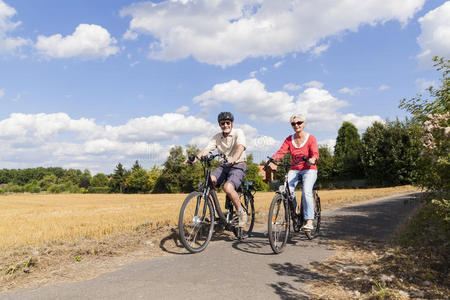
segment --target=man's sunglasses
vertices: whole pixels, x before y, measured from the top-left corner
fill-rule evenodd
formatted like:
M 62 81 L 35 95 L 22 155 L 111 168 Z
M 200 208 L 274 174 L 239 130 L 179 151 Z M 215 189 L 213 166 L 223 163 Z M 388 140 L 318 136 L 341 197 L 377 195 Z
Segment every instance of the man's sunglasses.
M 231 121 L 221 121 L 223 122 L 219 122 L 220 126 L 231 125 Z
M 301 125 L 305 122 L 301 121 L 298 121 L 296 122 L 291 122 L 291 126 L 294 127 L 296 125 L 300 126 Z

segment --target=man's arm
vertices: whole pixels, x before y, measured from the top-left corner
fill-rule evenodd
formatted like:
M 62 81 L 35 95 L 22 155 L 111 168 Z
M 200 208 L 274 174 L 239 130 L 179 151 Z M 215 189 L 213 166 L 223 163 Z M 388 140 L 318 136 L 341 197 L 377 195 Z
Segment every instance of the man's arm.
M 245 149 L 245 147 L 241 144 L 239 144 L 236 148 L 236 150 L 232 156 L 228 157 L 227 162 L 231 164 L 237 161 L 241 156 Z

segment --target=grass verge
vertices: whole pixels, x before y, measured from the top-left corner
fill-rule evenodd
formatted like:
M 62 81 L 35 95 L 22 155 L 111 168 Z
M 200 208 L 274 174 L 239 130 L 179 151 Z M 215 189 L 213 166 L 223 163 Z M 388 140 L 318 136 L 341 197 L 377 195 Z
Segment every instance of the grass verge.
M 426 202 L 406 224 L 393 240 L 388 243 L 372 240 L 357 240 L 335 241 L 334 247 L 338 250 L 337 254 L 322 263 L 313 263 L 312 268 L 326 279 L 312 283 L 310 291 L 317 299 L 406 299 L 414 298 L 425 299 L 447 299 L 450 294 L 449 265 L 449 245 L 450 237 L 449 202 L 435 200 Z

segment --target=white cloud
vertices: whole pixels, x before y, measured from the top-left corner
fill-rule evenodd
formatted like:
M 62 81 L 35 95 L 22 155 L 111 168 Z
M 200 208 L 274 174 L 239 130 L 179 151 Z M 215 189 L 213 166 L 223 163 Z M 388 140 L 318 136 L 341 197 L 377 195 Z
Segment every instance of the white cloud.
M 194 98 L 194 103 L 200 103 L 201 106 L 207 106 L 214 105 L 221 102 L 225 102 L 232 103 L 237 111 L 248 115 L 252 119 L 257 119 L 261 121 L 281 121 L 294 110 L 295 106 L 293 102 L 293 97 L 285 92 L 269 92 L 265 90 L 265 85 L 256 79 L 249 79 L 242 82 L 234 80 L 221 84 L 217 84 L 210 90 Z
M 35 165 L 51 166 L 67 166 L 75 164 L 92 170 L 92 165 L 99 165 L 99 171 L 110 172 L 117 162 L 130 162 L 139 159 L 150 164 L 160 164 L 166 159 L 172 142 L 183 136 L 203 136 L 212 134 L 213 129 L 217 130 L 217 125 L 195 117 L 178 114 L 168 114 L 132 119 L 125 124 L 119 126 L 101 125 L 97 124 L 94 119 L 73 119 L 65 113 L 44 114 L 26 114 L 16 113 L 0 121 L 0 165 L 11 168 L 28 167 Z
M 0 100 L 4 95 L 5 94 L 4 89 L 0 89 Z
M 380 86 L 379 86 L 378 90 L 383 91 L 387 90 L 391 87 L 389 86 L 384 84 Z
M 329 47 L 326 39 L 347 31 L 357 31 L 360 26 L 366 24 L 373 26 L 395 19 L 404 25 L 423 5 L 426 0 L 400 0 L 382 1 L 372 0 L 360 1 L 356 0 L 340 1 L 329 0 L 307 1 L 271 0 L 221 0 L 173 1 L 139 2 L 124 8 L 121 12 L 121 16 L 131 16 L 129 31 L 134 33 L 152 35 L 155 40 L 150 46 L 150 58 L 164 60 L 176 60 L 192 56 L 199 61 L 224 67 L 236 64 L 250 57 L 276 57 L 298 52 L 309 52 L 318 55 Z
M 315 47 L 311 50 L 311 54 L 314 56 L 319 56 L 325 51 L 329 48 L 330 44 L 329 43 L 325 44 L 319 45 Z
M 285 61 L 279 61 L 275 63 L 274 66 L 275 68 L 279 68 L 284 62 Z
M 431 65 L 431 58 L 434 56 L 450 57 L 450 1 L 446 1 L 443 5 L 429 12 L 418 20 L 421 26 L 421 34 L 417 39 L 418 43 L 421 48 L 421 52 L 418 57 L 423 65 Z
M 123 39 L 128 40 L 136 40 L 138 38 L 138 34 L 137 34 L 134 32 L 130 30 L 127 30 L 123 36 Z
M 342 94 L 356 95 L 360 93 L 360 91 L 364 88 L 358 87 L 353 88 L 343 87 L 345 88 L 341 88 L 338 92 Z
M 271 92 L 266 90 L 264 84 L 256 79 L 249 79 L 241 82 L 234 80 L 224 83 L 214 85 L 212 89 L 194 98 L 193 101 L 205 107 L 222 103 L 227 103 L 232 104 L 235 111 L 242 114 L 248 115 L 250 119 L 256 120 L 258 122 L 286 122 L 292 114 L 296 112 L 305 115 L 309 124 L 319 130 L 337 130 L 344 120 L 350 120 L 358 129 L 362 130 L 374 120 L 382 121 L 382 118 L 378 116 L 360 116 L 342 113 L 340 109 L 348 105 L 347 102 L 337 99 L 328 91 L 322 88 L 323 84 L 317 81 L 308 83 L 309 87 L 299 93 L 296 99 L 286 92 L 282 91 Z
M 201 147 L 205 146 L 210 137 L 220 130 L 217 123 L 212 123 L 200 118 L 173 113 L 132 119 L 120 126 L 102 125 L 97 124 L 95 120 L 86 118 L 74 119 L 64 113 L 42 114 L 12 114 L 7 118 L 0 121 L 0 165 L 7 168 L 21 168 L 37 166 L 55 166 L 83 168 L 87 168 L 95 172 L 103 172 L 110 173 L 118 162 L 131 166 L 136 158 L 145 166 L 149 167 L 155 164 L 160 164 L 165 161 L 173 144 L 179 144 L 179 139 L 184 137 L 191 138 L 189 144 L 195 144 Z M 271 137 L 259 134 L 257 129 L 246 124 L 234 124 L 238 128 L 242 128 L 247 136 L 247 150 L 252 151 L 274 151 L 281 143 Z
M 24 46 L 28 45 L 32 42 L 30 40 L 20 37 L 13 37 L 9 36 L 9 32 L 10 32 L 17 28 L 21 23 L 20 21 L 15 22 L 11 19 L 17 14 L 16 10 L 12 7 L 8 5 L 2 0 L 0 0 L 0 54 L 14 54 L 18 51 Z
M 284 91 L 285 90 L 294 91 L 301 89 L 302 87 L 301 85 L 297 85 L 293 83 L 288 83 L 283 86 Z
M 189 112 L 190 108 L 187 106 L 183 106 L 179 107 L 176 111 L 176 113 L 184 114 L 188 112 Z
M 56 34 L 48 37 L 40 35 L 35 46 L 39 53 L 45 57 L 52 58 L 59 58 L 80 57 L 85 59 L 104 58 L 119 52 L 119 48 L 114 45 L 118 42 L 114 38 L 110 36 L 109 32 L 101 26 L 92 24 L 79 24 L 74 33 L 65 37 L 60 34 Z
M 313 80 L 303 84 L 303 86 L 307 87 L 311 87 L 320 89 L 325 85 L 322 82 L 316 81 Z

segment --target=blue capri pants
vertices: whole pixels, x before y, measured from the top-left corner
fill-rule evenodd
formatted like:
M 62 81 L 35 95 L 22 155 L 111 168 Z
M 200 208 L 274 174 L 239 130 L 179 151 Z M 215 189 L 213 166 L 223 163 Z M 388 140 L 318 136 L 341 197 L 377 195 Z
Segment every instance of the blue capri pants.
M 298 207 L 296 199 L 294 192 L 295 188 L 298 183 L 300 176 L 302 177 L 302 202 L 301 202 L 305 219 L 314 219 L 313 187 L 317 177 L 317 170 L 311 169 L 299 171 L 295 170 L 290 170 L 288 173 L 288 181 L 289 187 L 294 204 L 294 208 Z

